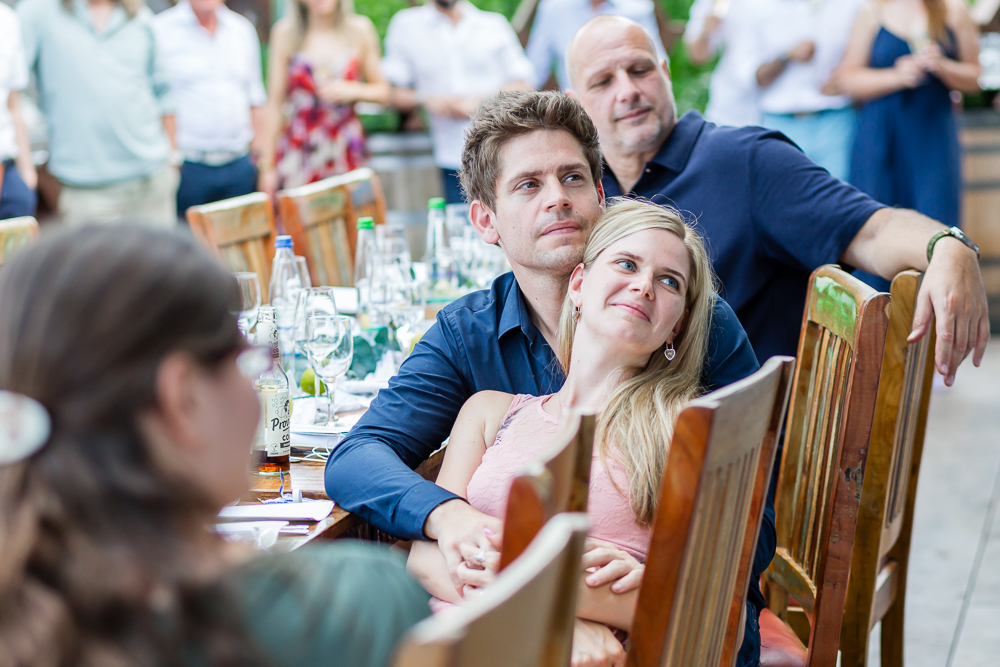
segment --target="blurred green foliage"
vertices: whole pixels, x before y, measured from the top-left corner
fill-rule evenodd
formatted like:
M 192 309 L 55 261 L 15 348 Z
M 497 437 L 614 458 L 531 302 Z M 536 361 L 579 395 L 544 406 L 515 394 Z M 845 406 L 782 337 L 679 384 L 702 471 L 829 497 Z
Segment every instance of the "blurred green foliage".
M 671 70 L 675 94 L 678 104 L 679 114 L 693 108 L 703 111 L 707 103 L 709 78 L 715 62 L 702 66 L 697 66 L 691 63 L 679 38 L 670 50 Z M 383 39 L 391 17 L 399 10 L 410 6 L 406 0 L 354 0 L 356 11 L 371 18 L 380 34 Z M 686 21 L 693 0 L 656 0 L 671 21 Z M 500 13 L 511 19 L 518 5 L 520 0 L 470 0 L 473 4 L 481 9 Z

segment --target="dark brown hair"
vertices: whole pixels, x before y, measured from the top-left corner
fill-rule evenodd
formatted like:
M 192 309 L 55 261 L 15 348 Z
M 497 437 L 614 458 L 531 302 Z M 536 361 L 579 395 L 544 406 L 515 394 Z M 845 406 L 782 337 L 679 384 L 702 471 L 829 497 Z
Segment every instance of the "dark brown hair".
M 539 130 L 563 130 L 572 135 L 580 144 L 590 168 L 595 185 L 600 182 L 602 173 L 602 159 L 596 126 L 578 101 L 560 92 L 550 91 L 505 91 L 486 101 L 478 108 L 467 131 L 462 157 L 461 184 L 468 201 L 479 200 L 494 210 L 496 187 L 502 168 L 500 153 L 505 144 L 518 136 Z
M 221 568 L 221 541 L 204 529 L 215 508 L 193 485 L 160 471 L 138 427 L 137 416 L 155 405 L 155 378 L 160 361 L 170 352 L 185 351 L 209 370 L 245 345 L 230 310 L 236 287 L 227 272 L 204 250 L 182 236 L 123 224 L 57 233 L 22 251 L 0 270 L 0 388 L 35 398 L 49 411 L 53 428 L 45 447 L 28 459 L 0 468 L 0 667 L 31 665 L 175 665 L 198 659 L 209 665 L 242 665 L 256 662 L 221 584 L 214 583 Z

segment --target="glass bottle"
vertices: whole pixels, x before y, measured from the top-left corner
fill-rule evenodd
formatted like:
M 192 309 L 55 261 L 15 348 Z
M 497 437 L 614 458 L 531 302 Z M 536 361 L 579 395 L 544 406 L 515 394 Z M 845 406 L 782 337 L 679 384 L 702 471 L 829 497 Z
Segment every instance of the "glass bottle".
M 290 425 L 291 409 L 288 379 L 281 365 L 281 356 L 275 307 L 271 306 L 262 306 L 259 311 L 257 329 L 257 345 L 266 345 L 270 348 L 273 364 L 255 380 L 254 386 L 261 403 L 261 419 L 253 447 L 251 463 L 252 471 L 255 475 L 274 476 L 290 470 Z
M 354 268 L 354 284 L 358 292 L 358 307 L 357 314 L 359 322 L 363 329 L 370 329 L 378 326 L 378 317 L 372 305 L 371 285 L 377 267 L 379 251 L 374 228 L 374 222 L 372 217 L 360 217 L 357 221 L 357 238 Z
M 299 294 L 303 286 L 298 265 L 295 258 L 291 236 L 284 235 L 275 237 L 275 256 L 272 263 L 269 290 L 270 305 L 275 308 L 280 348 L 283 359 L 291 361 L 294 354 L 294 316 Z
M 426 250 L 424 260 L 427 266 L 428 275 L 432 294 L 439 297 L 449 297 L 456 287 L 454 283 L 456 278 L 454 262 L 450 247 L 444 198 L 435 197 L 428 200 L 428 216 Z

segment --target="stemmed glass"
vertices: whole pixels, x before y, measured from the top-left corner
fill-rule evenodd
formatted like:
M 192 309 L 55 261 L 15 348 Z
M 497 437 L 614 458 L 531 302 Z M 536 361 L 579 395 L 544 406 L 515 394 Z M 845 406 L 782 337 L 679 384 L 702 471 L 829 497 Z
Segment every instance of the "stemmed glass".
M 316 377 L 326 384 L 325 421 L 316 421 L 317 425 L 335 423 L 338 419 L 333 409 L 334 386 L 338 378 L 347 372 L 353 358 L 353 335 L 351 318 L 335 315 L 316 313 L 306 316 L 306 335 L 304 347 Z
M 237 282 L 240 293 L 240 309 L 237 316 L 238 324 L 241 332 L 247 337 L 251 328 L 256 324 L 257 315 L 262 302 L 261 289 L 257 274 L 253 272 L 238 272 L 233 274 Z

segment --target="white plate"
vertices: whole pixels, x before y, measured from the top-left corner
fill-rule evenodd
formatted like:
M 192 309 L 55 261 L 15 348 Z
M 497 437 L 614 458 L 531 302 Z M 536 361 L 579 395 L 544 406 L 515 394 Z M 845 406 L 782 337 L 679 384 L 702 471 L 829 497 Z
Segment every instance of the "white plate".
M 298 503 L 278 503 L 226 506 L 219 514 L 219 519 L 236 520 L 274 520 L 295 521 L 319 521 L 329 516 L 334 507 L 334 502 L 329 500 L 305 500 Z

